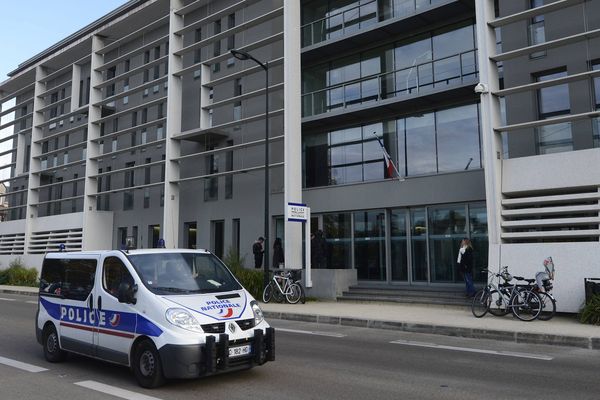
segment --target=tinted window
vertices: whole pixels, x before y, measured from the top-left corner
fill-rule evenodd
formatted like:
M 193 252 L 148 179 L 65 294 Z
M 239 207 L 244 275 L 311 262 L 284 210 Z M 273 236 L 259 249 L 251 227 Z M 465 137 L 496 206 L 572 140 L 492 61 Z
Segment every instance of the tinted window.
M 40 293 L 45 294 L 61 296 L 67 299 L 78 300 L 82 301 L 86 300 L 93 287 L 96 268 L 96 260 L 90 259 L 45 259 L 40 282 Z
M 115 297 L 118 297 L 118 291 L 119 287 L 122 282 L 133 284 L 133 278 L 125 266 L 119 258 L 115 257 L 109 257 L 104 260 L 103 277 L 103 287 L 105 291 Z
M 160 294 L 185 293 L 199 293 L 222 292 L 241 289 L 241 287 L 226 267 L 213 254 L 197 253 L 158 253 L 154 254 L 145 254 L 129 255 L 130 260 L 138 272 L 144 284 L 155 293 Z

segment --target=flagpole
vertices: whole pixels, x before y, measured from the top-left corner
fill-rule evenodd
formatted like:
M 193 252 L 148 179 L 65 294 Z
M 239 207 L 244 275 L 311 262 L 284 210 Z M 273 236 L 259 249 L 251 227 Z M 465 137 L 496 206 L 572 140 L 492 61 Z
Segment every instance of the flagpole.
M 397 178 L 400 182 L 405 180 L 403 176 L 400 173 L 393 161 L 391 157 L 385 148 L 384 144 L 376 133 L 374 130 L 372 133 L 376 138 L 385 154 L 389 159 L 395 172 L 397 173 Z

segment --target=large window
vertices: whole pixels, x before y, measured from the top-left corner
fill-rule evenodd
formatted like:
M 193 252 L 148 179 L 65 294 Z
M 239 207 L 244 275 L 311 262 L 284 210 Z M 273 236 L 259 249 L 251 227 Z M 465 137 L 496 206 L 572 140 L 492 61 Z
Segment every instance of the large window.
M 539 119 L 546 119 L 570 113 L 569 84 L 560 84 L 542 88 L 537 90 L 537 98 Z M 573 150 L 573 145 L 570 121 L 565 123 L 552 124 L 540 127 L 536 129 L 538 148 L 538 153 L 543 154 L 569 151 Z M 534 77 L 537 82 L 541 82 L 568 76 L 567 72 L 564 70 L 538 74 Z
M 544 15 L 537 15 L 530 19 L 529 32 L 529 45 L 535 45 L 543 43 L 546 41 L 545 34 L 545 19 Z M 536 8 L 541 6 L 544 4 L 544 0 L 530 0 L 530 8 Z M 530 54 L 530 58 L 534 58 L 541 57 L 546 55 L 546 50 L 541 51 Z
M 447 206 L 431 207 L 428 211 L 430 235 L 429 236 L 429 241 L 431 272 L 431 280 L 437 282 L 458 282 L 462 280 L 462 276 L 458 274 L 455 267 L 458 253 L 458 246 L 462 240 L 466 235 L 467 228 L 466 223 L 466 209 L 464 205 L 456 205 L 454 206 Z
M 402 209 L 402 210 L 391 210 L 390 233 L 391 273 L 391 281 L 406 281 L 408 278 L 408 250 L 407 245 L 408 241 L 407 230 L 407 225 L 406 211 Z
M 425 89 L 459 83 L 466 79 L 474 79 L 477 73 L 474 26 L 470 20 L 463 23 L 437 31 L 430 32 L 405 41 L 376 48 L 305 69 L 302 76 L 303 106 L 303 116 L 310 116 L 354 105 L 412 93 Z
M 351 213 L 340 213 L 338 214 L 327 214 L 323 216 L 323 221 L 324 233 L 327 244 L 325 254 L 327 268 L 342 269 L 352 268 L 352 252 L 351 254 L 352 244 Z
M 377 211 L 363 211 L 354 213 L 354 258 L 358 279 L 363 280 L 386 280 L 386 260 L 385 229 L 385 212 L 381 210 Z
M 382 142 L 402 176 L 415 176 L 481 168 L 481 154 L 478 108 L 476 103 L 407 117 L 396 120 L 386 121 L 303 137 L 304 177 L 306 187 L 312 187 L 378 180 L 393 177 L 386 172 L 383 153 L 376 137 L 382 138 Z
M 40 295 L 46 295 L 61 296 L 67 299 L 83 301 L 86 300 L 93 287 L 96 268 L 96 260 L 90 259 L 53 259 L 47 258 L 44 262 L 40 279 Z

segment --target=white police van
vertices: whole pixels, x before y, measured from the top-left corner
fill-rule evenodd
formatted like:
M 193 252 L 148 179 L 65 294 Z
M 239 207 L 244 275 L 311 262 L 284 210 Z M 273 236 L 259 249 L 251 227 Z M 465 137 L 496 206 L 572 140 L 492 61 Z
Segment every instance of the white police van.
M 43 261 L 36 325 L 37 340 L 43 347 L 46 359 L 51 362 L 63 361 L 68 351 L 131 367 L 139 384 L 148 388 L 157 387 L 169 378 L 192 378 L 252 367 L 275 359 L 274 329 L 268 325 L 257 302 L 241 285 L 222 262 L 210 252 L 202 250 L 162 249 L 150 250 L 66 252 L 47 253 Z

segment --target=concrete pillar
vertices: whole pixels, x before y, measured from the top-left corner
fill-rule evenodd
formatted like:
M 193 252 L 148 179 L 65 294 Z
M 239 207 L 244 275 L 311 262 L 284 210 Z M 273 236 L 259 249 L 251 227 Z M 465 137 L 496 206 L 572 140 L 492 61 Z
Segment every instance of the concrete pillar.
M 25 248 L 24 253 L 28 254 L 32 234 L 35 230 L 35 222 L 38 216 L 38 209 L 36 204 L 39 202 L 39 195 L 41 160 L 35 157 L 41 156 L 42 150 L 41 143 L 35 143 L 43 138 L 43 129 L 38 126 L 44 122 L 44 114 L 40 111 L 45 105 L 43 98 L 38 96 L 46 90 L 46 84 L 42 80 L 47 76 L 47 72 L 43 66 L 39 65 L 36 68 L 34 94 L 31 139 L 30 166 L 28 177 L 27 206 L 25 228 Z M 24 141 L 19 137 L 18 146 Z
M 483 86 L 481 92 L 481 120 L 483 160 L 485 179 L 487 215 L 488 221 L 489 258 L 489 265 L 494 266 L 500 265 L 501 226 L 502 174 L 502 143 L 501 134 L 493 129 L 501 125 L 500 105 L 499 98 L 492 94 L 499 89 L 498 71 L 496 63 L 488 58 L 496 53 L 496 42 L 494 29 L 486 23 L 495 18 L 494 9 L 494 2 L 490 0 L 476 0 L 476 20 L 478 44 L 478 58 L 480 82 Z
M 82 69 L 81 65 L 73 64 L 72 76 L 71 89 L 71 102 L 70 100 L 71 109 L 70 111 L 72 112 L 79 108 L 79 99 L 81 87 L 80 88 L 81 73 L 81 69 Z
M 98 173 L 98 161 L 94 158 L 100 155 L 100 145 L 93 140 L 100 138 L 100 124 L 93 123 L 101 118 L 101 106 L 93 106 L 102 100 L 102 89 L 94 87 L 103 82 L 103 76 L 102 72 L 97 70 L 104 62 L 102 54 L 96 52 L 105 46 L 102 37 L 98 36 L 92 36 L 90 83 L 90 97 L 88 107 L 88 123 L 87 128 L 88 132 L 86 156 L 84 190 L 82 250 L 110 249 L 112 246 L 112 237 L 104 237 L 96 234 L 99 230 L 95 228 L 99 217 L 97 207 L 97 178 L 91 178 Z M 74 80 L 72 86 L 79 85 Z M 76 100 L 72 98 L 72 107 Z
M 168 69 L 169 73 L 168 80 L 167 120 L 165 154 L 165 163 L 164 202 L 162 230 L 162 237 L 167 248 L 179 248 L 179 185 L 176 181 L 180 178 L 179 164 L 176 158 L 180 156 L 180 142 L 172 138 L 181 131 L 182 89 L 182 78 L 173 74 L 182 69 L 183 62 L 181 56 L 173 54 L 183 48 L 183 36 L 174 33 L 184 27 L 184 17 L 174 12 L 183 7 L 183 0 L 171 0 L 170 7 L 169 42 Z
M 301 121 L 301 40 L 300 17 L 301 13 L 300 0 L 284 0 L 284 128 L 284 202 L 284 210 L 287 210 L 287 203 L 302 203 Z M 288 222 L 286 217 L 285 222 L 285 264 L 287 268 L 302 268 L 302 224 L 297 222 Z

